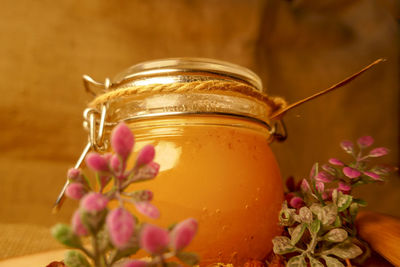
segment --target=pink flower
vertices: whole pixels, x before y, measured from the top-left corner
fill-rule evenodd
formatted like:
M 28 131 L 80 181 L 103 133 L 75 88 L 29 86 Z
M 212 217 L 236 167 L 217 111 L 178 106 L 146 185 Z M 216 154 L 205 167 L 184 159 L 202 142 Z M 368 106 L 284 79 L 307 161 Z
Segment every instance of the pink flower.
M 353 179 L 359 177 L 361 174 L 361 172 L 357 170 L 350 167 L 344 167 L 342 171 L 343 171 L 343 172 L 348 178 Z
M 125 248 L 129 242 L 132 236 L 134 231 L 135 223 L 133 216 L 129 212 L 122 208 L 118 208 L 111 211 L 107 216 L 106 221 L 107 229 L 109 233 L 112 244 L 117 248 Z
M 338 185 L 338 186 L 337 190 L 343 192 L 341 193 L 349 194 L 351 190 L 351 186 L 343 182 L 339 182 Z
M 113 150 L 123 159 L 121 160 L 126 160 L 127 158 L 130 154 L 132 150 L 134 143 L 134 137 L 131 131 L 127 125 L 123 123 L 119 123 L 113 130 L 111 136 L 111 143 Z
M 159 218 L 160 214 L 159 210 L 153 205 L 148 202 L 136 202 L 135 205 L 136 209 L 141 213 L 151 218 L 155 219 Z
M 292 198 L 291 197 L 289 204 L 292 207 L 298 209 L 302 207 L 303 205 L 304 207 L 304 202 L 302 198 L 296 196 Z
M 140 238 L 140 245 L 143 249 L 152 254 L 159 254 L 163 253 L 166 249 L 170 241 L 168 231 L 165 230 L 157 226 L 149 224 L 148 224 L 143 227 Z
M 196 233 L 198 228 L 198 224 L 196 220 L 192 218 L 190 218 L 183 221 L 176 225 L 172 231 L 170 236 L 171 238 L 171 248 L 177 251 L 181 250 L 190 244 Z
M 122 168 L 122 165 L 120 160 L 118 156 L 117 155 L 113 155 L 110 160 L 110 166 L 113 171 L 118 173 L 121 172 Z
M 320 171 L 315 178 L 318 181 L 327 183 L 332 181 L 334 178 L 334 177 L 326 172 L 322 171 Z
M 354 152 L 354 144 L 350 141 L 344 140 L 346 141 L 342 141 L 341 144 L 340 144 L 343 150 L 348 153 L 351 154 Z
M 91 168 L 92 170 L 100 172 L 108 171 L 109 170 L 108 163 L 107 159 L 99 154 L 94 152 L 90 152 L 86 157 L 86 162 L 87 166 Z
M 383 147 L 378 147 L 380 148 L 376 148 L 372 150 L 371 150 L 368 156 L 371 157 L 380 157 L 385 155 L 388 154 L 389 150 L 387 148 Z
M 68 171 L 67 176 L 68 179 L 75 180 L 79 179 L 81 175 L 81 171 L 78 169 L 74 168 L 70 168 Z
M 307 192 L 311 191 L 310 190 L 310 186 L 306 179 L 303 179 L 301 183 L 301 187 L 302 191 Z
M 159 164 L 155 162 L 151 162 L 151 163 L 145 165 L 138 169 L 138 172 L 136 176 L 135 180 L 146 180 L 154 178 L 158 174 L 160 166 Z
M 325 187 L 324 183 L 320 181 L 316 181 L 315 186 L 316 186 L 316 190 L 320 193 L 323 193 L 325 188 Z
M 153 146 L 151 145 L 147 145 L 143 147 L 139 153 L 137 159 L 136 164 L 139 166 L 147 164 L 153 161 L 155 154 L 155 150 Z
M 106 208 L 108 201 L 108 199 L 100 193 L 90 192 L 92 193 L 89 193 L 81 199 L 80 205 L 85 211 L 92 212 L 98 212 Z
M 129 260 L 129 261 L 123 264 L 122 267 L 145 267 L 147 266 L 147 262 L 139 260 Z
M 71 223 L 73 231 L 76 235 L 80 236 L 84 236 L 88 235 L 88 231 L 84 225 L 82 224 L 80 211 L 78 210 L 76 210 L 73 215 Z
M 338 159 L 334 158 L 330 158 L 332 159 L 329 159 L 329 163 L 333 165 L 340 166 L 344 166 L 344 163 Z
M 325 165 L 322 165 L 322 169 L 329 173 L 330 174 L 335 173 L 335 168 L 334 168 L 331 166 L 327 164 L 323 164 Z
M 315 163 L 312 167 L 311 171 L 310 172 L 309 178 L 312 179 L 314 179 L 316 175 L 317 163 Z
M 380 181 L 384 181 L 379 175 L 373 172 L 364 172 L 364 175 L 366 175 L 373 179 L 373 180 Z
M 85 187 L 80 183 L 70 183 L 67 188 L 65 192 L 66 194 L 69 198 L 78 200 L 82 198 L 86 193 Z
M 370 136 L 362 136 L 364 137 L 360 137 L 357 141 L 358 145 L 362 148 L 365 148 L 370 146 L 374 143 L 374 139 Z

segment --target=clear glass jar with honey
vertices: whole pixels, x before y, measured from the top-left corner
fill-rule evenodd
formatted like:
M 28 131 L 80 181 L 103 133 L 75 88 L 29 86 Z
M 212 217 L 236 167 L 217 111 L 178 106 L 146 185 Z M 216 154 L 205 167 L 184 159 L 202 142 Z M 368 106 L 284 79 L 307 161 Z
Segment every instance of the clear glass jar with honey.
M 89 106 L 92 110 L 104 111 L 105 130 L 101 140 L 108 140 L 109 126 L 123 121 L 130 127 L 135 136 L 135 152 L 139 151 L 146 144 L 154 144 L 156 151 L 155 161 L 161 165 L 159 174 L 155 179 L 138 185 L 134 185 L 135 189 L 151 189 L 154 194 L 154 204 L 160 209 L 161 218 L 151 222 L 165 227 L 188 217 L 195 217 L 199 222 L 199 232 L 188 249 L 200 254 L 202 266 L 220 262 L 231 263 L 240 266 L 249 259 L 261 259 L 266 256 L 272 247 L 271 239 L 279 233 L 278 216 L 283 198 L 283 191 L 279 168 L 269 144 L 276 136 L 274 124 L 269 118 L 272 113 L 282 108 L 286 104 L 282 99 L 269 97 L 263 92 L 261 81 L 257 75 L 245 68 L 224 62 L 207 59 L 189 58 L 179 58 L 152 61 L 133 66 L 113 79 L 100 84 L 86 77 L 86 85 L 88 90 L 97 95 Z M 95 92 L 92 85 L 104 88 L 101 92 Z M 106 147 L 106 142 L 97 147 Z

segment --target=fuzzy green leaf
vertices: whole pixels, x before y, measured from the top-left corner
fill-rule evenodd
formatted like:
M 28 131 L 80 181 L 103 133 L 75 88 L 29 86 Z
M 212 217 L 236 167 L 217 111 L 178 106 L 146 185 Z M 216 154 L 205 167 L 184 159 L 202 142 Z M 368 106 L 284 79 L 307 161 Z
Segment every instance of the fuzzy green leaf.
M 331 204 L 327 205 L 323 207 L 319 204 L 313 204 L 310 208 L 311 211 L 316 215 L 323 225 L 329 225 L 335 222 L 337 215 L 337 208 L 335 205 Z
M 65 265 L 69 267 L 90 267 L 90 265 L 85 256 L 83 255 L 79 252 L 74 250 L 71 250 L 66 252 L 64 260 Z
M 82 244 L 79 237 L 74 233 L 69 225 L 63 224 L 57 224 L 51 229 L 51 233 L 53 237 L 61 243 L 69 247 L 75 248 L 79 248 L 82 247 Z
M 176 255 L 177 257 L 177 258 L 187 265 L 192 266 L 198 264 L 199 260 L 198 255 L 194 253 L 188 252 L 180 252 Z
M 339 192 L 337 202 L 338 212 L 341 212 L 347 209 L 350 205 L 352 201 L 352 196 L 345 194 L 344 194 L 341 192 Z
M 313 219 L 313 215 L 309 208 L 305 207 L 301 207 L 303 208 L 300 208 L 299 213 L 300 218 L 303 223 L 307 223 L 307 224 L 311 223 Z
M 292 252 L 296 250 L 296 248 L 291 244 L 291 240 L 287 237 L 283 236 L 277 236 L 272 240 L 273 244 L 273 250 L 275 254 L 280 254 L 280 255 Z
M 298 255 L 300 256 L 291 257 L 286 266 L 289 267 L 307 267 L 307 265 L 303 255 Z
M 348 234 L 344 229 L 338 228 L 336 228 L 331 230 L 323 237 L 323 239 L 332 242 L 342 242 L 347 239 L 348 235 Z
M 309 231 L 310 229 L 311 233 L 315 233 L 314 234 L 319 232 L 321 225 L 321 224 L 320 220 L 316 219 L 309 225 Z
M 310 267 L 324 267 L 324 266 L 319 260 L 314 258 L 310 256 L 308 256 L 308 257 L 310 261 Z
M 296 211 L 297 210 L 288 208 L 286 200 L 282 205 L 282 207 L 279 216 L 279 221 L 281 225 L 286 226 L 292 226 L 295 222 L 295 216 L 297 216 Z
M 353 199 L 353 202 L 357 203 L 358 204 L 360 205 L 358 206 L 365 207 L 368 205 L 367 201 L 360 199 Z
M 332 257 L 326 256 L 322 256 L 326 263 L 327 267 L 344 267 L 344 265 L 337 259 Z
M 355 202 L 351 203 L 349 210 L 350 214 L 353 218 L 355 218 L 358 212 L 359 206 L 359 204 L 357 203 L 353 203 Z
M 294 228 L 293 232 L 291 234 L 291 244 L 294 245 L 301 239 L 307 226 L 305 223 L 302 223 Z
M 345 242 L 339 244 L 332 248 L 328 250 L 323 252 L 324 255 L 334 255 L 343 259 L 352 259 L 362 254 L 362 250 L 356 245 L 350 242 Z

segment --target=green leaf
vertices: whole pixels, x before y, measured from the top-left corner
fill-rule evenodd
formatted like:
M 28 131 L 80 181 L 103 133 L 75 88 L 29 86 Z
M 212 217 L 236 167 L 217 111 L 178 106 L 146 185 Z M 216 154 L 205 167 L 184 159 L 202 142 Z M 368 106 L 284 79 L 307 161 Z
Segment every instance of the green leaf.
M 54 238 L 61 243 L 69 247 L 76 248 L 81 248 L 82 244 L 80 238 L 74 233 L 69 225 L 63 224 L 57 224 L 51 229 L 51 233 Z
M 66 252 L 64 260 L 65 265 L 69 267 L 90 267 L 90 265 L 85 256 L 83 255 L 79 252 L 74 250 L 71 250 Z
M 294 228 L 293 232 L 291 234 L 291 244 L 294 245 L 301 239 L 307 226 L 306 224 L 302 223 Z
M 330 230 L 323 238 L 324 240 L 332 242 L 342 242 L 347 239 L 348 235 L 348 234 L 344 229 L 338 228 L 337 228 Z
M 198 264 L 199 260 L 198 255 L 194 253 L 188 252 L 180 252 L 176 255 L 179 260 L 180 260 L 184 263 L 190 266 L 192 266 Z
M 309 230 L 312 231 L 310 232 L 315 234 L 319 232 L 321 225 L 321 224 L 320 220 L 316 219 L 309 225 Z
M 319 260 L 312 257 L 308 255 L 308 257 L 310 261 L 310 267 L 324 267 L 324 266 Z
M 328 255 L 334 255 L 343 259 L 352 259 L 362 254 L 362 250 L 356 245 L 350 242 L 346 242 L 339 244 L 332 248 L 328 250 L 323 252 L 323 254 Z
M 323 225 L 329 225 L 335 222 L 337 215 L 337 208 L 335 205 L 331 204 L 327 205 L 323 207 L 319 204 L 313 204 L 310 208 L 311 211 L 316 215 Z
M 299 255 L 291 258 L 290 259 L 287 264 L 286 267 L 307 267 L 307 265 L 303 255 Z
M 360 205 L 358 206 L 365 207 L 368 205 L 367 201 L 360 199 L 353 199 L 353 202 L 357 203 L 358 204 Z
M 349 210 L 350 214 L 353 218 L 355 218 L 358 212 L 359 206 L 359 204 L 357 203 L 353 203 L 355 202 L 351 203 Z
M 308 224 L 312 222 L 313 218 L 313 215 L 309 208 L 305 207 L 302 207 L 301 209 L 300 207 L 299 214 L 301 221 Z
M 332 257 L 326 256 L 322 256 L 326 263 L 327 267 L 344 267 L 344 265 L 337 259 Z
M 296 250 L 295 245 L 294 247 L 291 243 L 291 241 L 288 237 L 282 236 L 277 236 L 272 240 L 273 244 L 273 250 L 275 254 L 280 254 L 280 255 L 292 252 Z
M 333 225 L 334 227 L 338 228 L 342 226 L 342 222 L 340 216 L 337 216 Z
M 281 225 L 286 226 L 292 226 L 295 222 L 295 216 L 297 216 L 296 211 L 297 210 L 288 208 L 287 203 L 285 200 L 284 203 L 282 205 L 282 207 L 279 216 L 279 221 Z
M 352 201 L 352 196 L 345 194 L 344 194 L 341 192 L 338 193 L 338 198 L 337 202 L 338 212 L 341 212 L 347 209 L 350 205 Z

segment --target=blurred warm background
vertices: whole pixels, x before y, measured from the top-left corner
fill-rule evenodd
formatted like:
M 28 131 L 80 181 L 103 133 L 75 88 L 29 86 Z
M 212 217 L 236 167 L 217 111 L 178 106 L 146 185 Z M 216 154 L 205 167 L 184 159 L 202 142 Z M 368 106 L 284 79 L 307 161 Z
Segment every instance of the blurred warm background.
M 378 66 L 344 88 L 298 108 L 288 114 L 285 119 L 289 134 L 287 142 L 273 144 L 284 178 L 292 174 L 298 179 L 307 176 L 314 161 L 324 162 L 331 156 L 344 156 L 337 144 L 344 139 L 356 140 L 359 136 L 367 134 L 374 136 L 377 144 L 392 148 L 386 162 L 399 166 L 399 72 L 399 32 L 400 2 L 396 0 L 357 0 L 353 1 L 335 0 L 324 1 L 314 0 L 179 0 L 117 1 L 95 0 L 77 1 L 65 0 L 19 1 L 3 0 L 0 15 L 1 42 L 0 47 L 0 80 L 1 84 L 0 113 L 1 136 L 0 141 L 0 167 L 1 173 L 0 200 L 0 244 L 9 249 L 0 254 L 0 258 L 46 249 L 56 245 L 48 240 L 48 227 L 59 221 L 67 221 L 75 203 L 67 203 L 59 215 L 50 214 L 52 205 L 65 180 L 66 170 L 73 165 L 80 154 L 87 137 L 82 127 L 82 112 L 91 97 L 84 92 L 81 79 L 82 74 L 88 74 L 99 80 L 112 76 L 129 66 L 147 60 L 169 57 L 206 57 L 229 61 L 248 67 L 260 75 L 269 94 L 284 96 L 290 103 L 328 87 L 378 58 L 386 58 L 387 62 Z M 369 209 L 400 216 L 400 178 L 394 177 L 384 185 L 368 187 L 357 193 L 369 201 Z M 19 244 L 37 242 L 29 249 Z

